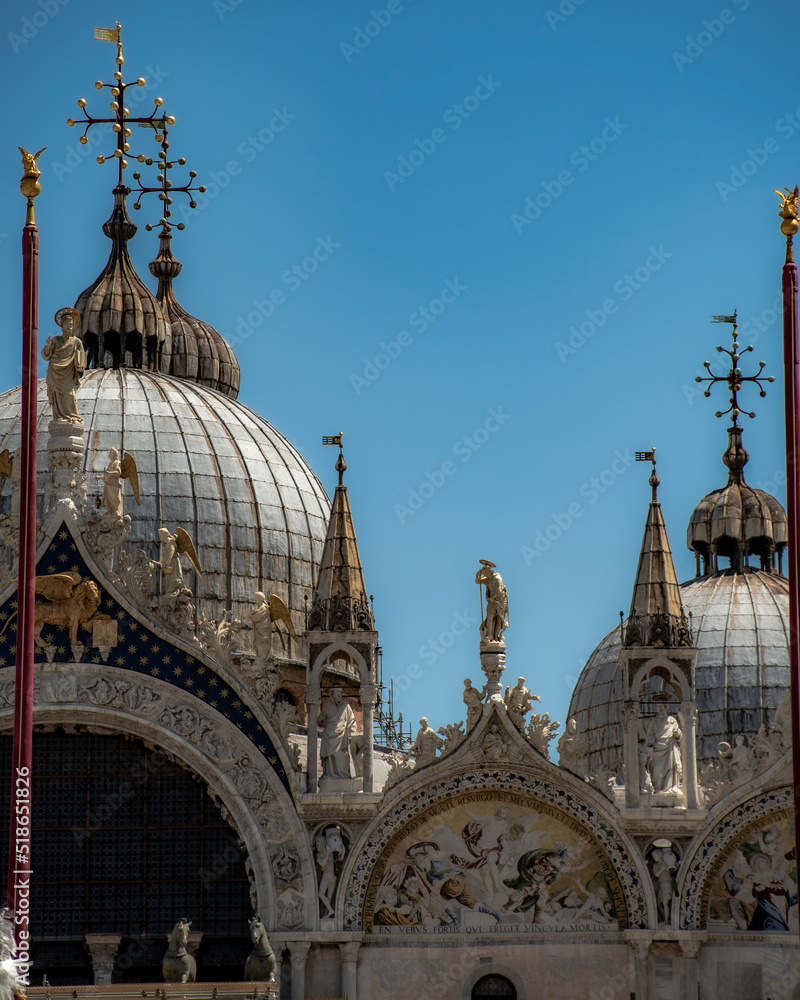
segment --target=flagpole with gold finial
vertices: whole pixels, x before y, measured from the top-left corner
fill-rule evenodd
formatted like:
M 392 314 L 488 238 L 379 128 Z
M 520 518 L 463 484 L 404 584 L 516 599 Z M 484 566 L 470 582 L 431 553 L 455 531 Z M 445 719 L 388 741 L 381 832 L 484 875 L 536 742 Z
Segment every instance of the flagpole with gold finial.
M 22 317 L 22 400 L 21 433 L 19 485 L 20 494 L 19 513 L 20 518 L 16 660 L 11 809 L 9 828 L 9 859 L 7 893 L 7 905 L 12 912 L 19 946 L 17 957 L 25 962 L 29 951 L 31 880 L 31 808 L 34 656 L 36 546 L 37 418 L 38 253 L 39 239 L 34 216 L 34 199 L 40 192 L 38 158 L 44 150 L 32 154 L 21 148 L 24 173 L 19 189 L 28 202 L 22 240 L 23 272 Z
M 793 238 L 800 228 L 798 213 L 798 186 L 792 191 L 776 192 L 782 200 L 779 213 L 782 219 L 781 232 L 786 238 L 786 255 L 782 275 L 784 347 L 786 451 L 788 534 L 789 623 L 790 687 L 792 724 L 792 750 L 794 789 L 795 844 L 800 857 L 800 560 L 800 535 L 798 531 L 800 512 L 800 394 L 798 343 L 798 274 L 793 252 Z

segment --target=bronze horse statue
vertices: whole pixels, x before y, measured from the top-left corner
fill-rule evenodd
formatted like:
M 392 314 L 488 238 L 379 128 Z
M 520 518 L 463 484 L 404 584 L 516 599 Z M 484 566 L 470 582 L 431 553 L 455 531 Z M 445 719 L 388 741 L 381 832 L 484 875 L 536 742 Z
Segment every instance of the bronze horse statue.
M 185 918 L 181 918 L 175 925 L 172 931 L 168 936 L 168 949 L 162 962 L 162 973 L 165 983 L 178 983 L 195 982 L 196 976 L 196 963 L 194 957 L 187 952 L 188 933 L 191 923 Z
M 265 928 L 259 917 L 255 916 L 250 920 L 249 925 L 250 934 L 254 947 L 246 961 L 244 975 L 244 982 L 275 982 L 277 965 L 273 950 L 270 945 Z

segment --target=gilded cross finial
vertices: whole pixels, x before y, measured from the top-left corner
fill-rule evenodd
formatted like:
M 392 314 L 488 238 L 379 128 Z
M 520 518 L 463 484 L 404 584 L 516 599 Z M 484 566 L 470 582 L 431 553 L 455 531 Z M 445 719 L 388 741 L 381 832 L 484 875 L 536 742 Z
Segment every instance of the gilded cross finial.
M 170 222 L 172 201 L 174 193 L 184 193 L 190 196 L 189 207 L 193 209 L 198 205 L 191 196 L 192 192 L 204 193 L 206 189 L 204 185 L 194 186 L 192 182 L 197 176 L 196 171 L 189 171 L 189 181 L 181 186 L 174 186 L 167 173 L 176 166 L 185 166 L 186 160 L 182 157 L 171 160 L 168 157 L 169 142 L 168 137 L 168 129 L 166 125 L 158 127 L 149 123 L 140 123 L 140 128 L 156 128 L 155 140 L 162 146 L 157 158 L 157 165 L 160 172 L 157 176 L 158 187 L 142 186 L 140 172 L 134 172 L 132 176 L 138 185 L 137 199 L 133 206 L 136 211 L 140 209 L 142 195 L 148 193 L 158 193 L 159 200 L 163 202 L 163 214 L 156 224 L 162 226 L 162 235 L 168 235 L 173 228 Z M 154 159 L 147 157 L 142 161 L 148 166 L 153 165 Z M 185 223 L 178 223 L 175 228 L 182 231 L 185 227 Z M 144 227 L 149 232 L 155 227 L 149 223 Z
M 786 263 L 793 263 L 793 237 L 800 228 L 800 221 L 798 203 L 800 196 L 800 190 L 796 184 L 793 191 L 787 188 L 784 189 L 785 193 L 772 189 L 782 199 L 778 214 L 783 220 L 780 227 L 787 240 Z
M 714 376 L 708 361 L 704 362 L 704 366 L 709 372 L 710 378 L 696 377 L 695 381 L 699 383 L 708 382 L 708 387 L 703 394 L 710 398 L 712 385 L 718 382 L 726 382 L 731 392 L 729 408 L 724 411 L 716 411 L 715 416 L 719 417 L 731 413 L 732 426 L 738 427 L 738 415 L 744 413 L 751 418 L 755 418 L 756 413 L 740 410 L 738 402 L 738 394 L 744 382 L 752 382 L 758 386 L 761 398 L 767 395 L 762 383 L 775 381 L 773 376 L 760 376 L 766 362 L 760 361 L 758 370 L 755 375 L 743 376 L 739 364 L 741 356 L 755 349 L 751 345 L 741 349 L 737 339 L 737 314 L 735 310 L 733 316 L 712 316 L 712 322 L 732 323 L 732 350 L 719 346 L 715 349 L 719 352 L 727 354 L 731 360 L 731 369 L 725 376 Z
M 89 144 L 88 132 L 94 125 L 110 125 L 116 136 L 116 148 L 112 155 L 96 157 L 99 164 L 116 159 L 118 163 L 118 185 L 122 185 L 123 171 L 129 166 L 125 156 L 130 152 L 131 125 L 144 123 L 157 130 L 165 125 L 172 125 L 176 119 L 161 112 L 163 101 L 160 97 L 154 99 L 154 109 L 149 116 L 132 117 L 129 108 L 125 106 L 125 94 L 129 87 L 144 87 L 147 81 L 141 77 L 130 83 L 124 83 L 122 69 L 125 60 L 122 54 L 121 27 L 119 21 L 114 29 L 95 28 L 95 39 L 115 42 L 117 46 L 116 69 L 113 75 L 113 83 L 96 82 L 95 87 L 98 91 L 109 87 L 112 98 L 110 105 L 113 117 L 100 118 L 89 115 L 86 110 L 87 100 L 81 97 L 77 102 L 85 117 L 77 121 L 71 117 L 66 122 L 71 128 L 77 124 L 86 126 L 79 142 L 84 145 Z M 138 157 L 139 162 L 145 162 L 145 155 L 141 153 Z

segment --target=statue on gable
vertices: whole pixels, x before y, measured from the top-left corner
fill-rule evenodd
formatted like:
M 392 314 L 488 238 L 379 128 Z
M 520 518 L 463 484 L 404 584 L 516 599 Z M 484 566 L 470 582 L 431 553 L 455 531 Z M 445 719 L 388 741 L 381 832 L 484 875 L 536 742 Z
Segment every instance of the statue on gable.
M 182 556 L 186 556 L 198 574 L 202 573 L 197 553 L 191 538 L 183 527 L 178 527 L 174 536 L 167 528 L 161 527 L 158 532 L 161 545 L 161 560 L 152 560 L 151 565 L 161 569 L 165 587 L 165 594 L 169 596 L 184 591 L 183 570 L 181 560 Z
M 72 332 L 80 323 L 80 314 L 73 307 L 64 307 L 55 314 L 55 321 L 61 328 L 62 334 L 48 338 L 42 350 L 42 356 L 48 363 L 46 380 L 48 399 L 51 407 L 54 420 L 68 423 L 81 424 L 82 420 L 78 411 L 76 391 L 88 363 L 81 339 Z
M 102 498 L 98 504 L 106 510 L 105 517 L 111 517 L 115 519 L 121 519 L 123 515 L 123 505 L 122 480 L 129 480 L 137 506 L 141 504 L 139 492 L 138 471 L 135 461 L 131 455 L 126 453 L 120 462 L 119 451 L 115 448 L 110 448 L 108 455 L 108 464 L 105 470 L 99 477 L 104 483 Z
M 540 697 L 531 693 L 526 687 L 524 677 L 519 677 L 517 683 L 514 687 L 507 686 L 505 691 L 504 702 L 509 718 L 513 724 L 520 732 L 524 732 L 525 722 L 524 716 L 532 709 L 532 701 L 542 702 Z
M 508 617 L 508 602 L 507 591 L 500 574 L 496 572 L 496 564 L 488 560 L 480 560 L 482 568 L 476 572 L 475 582 L 480 586 L 486 586 L 486 612 L 480 626 L 480 633 L 482 640 L 495 643 L 502 642 L 502 637 L 509 624 Z

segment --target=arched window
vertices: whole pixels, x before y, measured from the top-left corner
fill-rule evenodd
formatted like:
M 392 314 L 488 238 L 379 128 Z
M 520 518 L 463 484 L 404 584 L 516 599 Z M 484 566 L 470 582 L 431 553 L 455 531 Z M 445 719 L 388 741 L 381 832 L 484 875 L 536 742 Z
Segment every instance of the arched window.
M 91 984 L 93 977 L 83 942 L 85 934 L 112 933 L 122 936 L 114 971 L 114 982 L 159 982 L 166 934 L 182 914 L 192 920 L 192 931 L 204 932 L 198 962 L 205 980 L 227 981 L 240 978 L 249 947 L 248 920 L 252 913 L 245 859 L 236 831 L 231 828 L 204 786 L 187 770 L 141 742 L 115 735 L 57 732 L 36 733 L 33 743 L 33 862 L 36 891 L 31 893 L 31 934 L 34 939 L 32 981 L 38 986 L 45 972 L 52 984 Z M 0 736 L 0 815 L 8 816 L 11 781 L 11 736 Z M 0 844 L 0 866 L 6 865 L 7 843 Z
M 504 1000 L 517 1000 L 517 992 L 513 984 L 505 977 L 491 973 L 479 979 L 472 989 L 471 1000 L 496 1000 L 496 998 L 504 998 Z
M 296 702 L 291 693 L 284 688 L 279 688 L 274 695 L 276 704 L 284 703 L 296 707 Z

